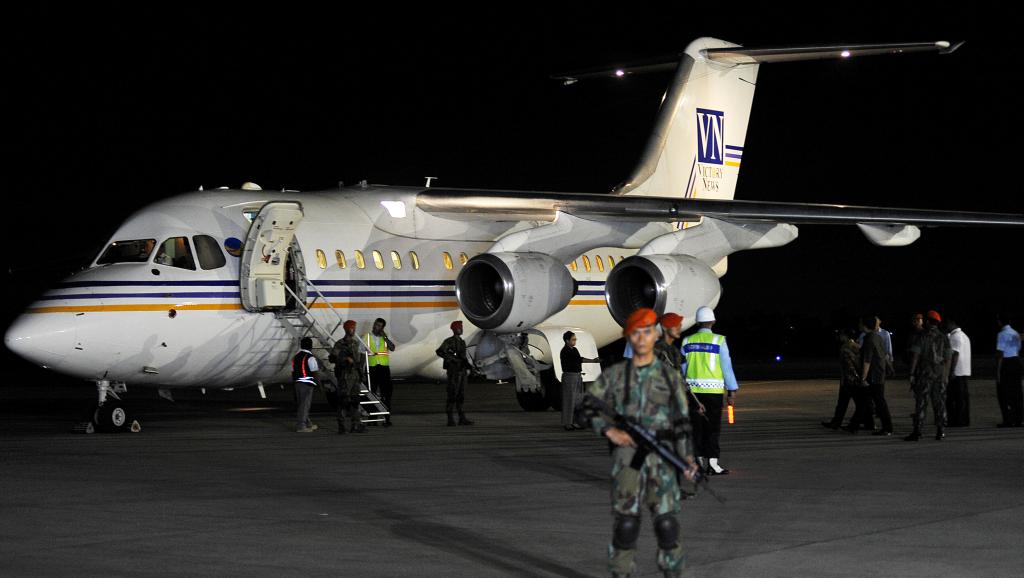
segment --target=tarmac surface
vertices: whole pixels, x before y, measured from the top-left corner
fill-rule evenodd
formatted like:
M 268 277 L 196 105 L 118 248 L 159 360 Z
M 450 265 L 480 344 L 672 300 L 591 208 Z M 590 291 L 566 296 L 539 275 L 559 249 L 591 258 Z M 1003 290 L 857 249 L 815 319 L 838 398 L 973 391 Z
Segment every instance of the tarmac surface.
M 290 390 L 272 389 L 270 401 L 260 400 L 255 390 L 178 394 L 175 404 L 158 399 L 154 391 L 128 390 L 143 431 L 138 434 L 74 434 L 70 427 L 94 393 L 89 387 L 4 385 L 0 390 L 0 575 L 114 575 L 603 576 L 610 523 L 607 445 L 591 432 L 563 432 L 556 412 L 520 412 L 508 385 L 470 384 L 467 409 L 476 426 L 444 427 L 442 384 L 399 383 L 395 391 L 395 427 L 373 427 L 368 434 L 337 436 L 333 415 L 322 401 L 314 407 L 315 434 L 294 434 Z M 935 442 L 931 425 L 921 441 L 907 444 L 912 400 L 905 381 L 889 382 L 887 393 L 898 431 L 895 437 L 856 436 L 824 429 L 818 422 L 831 415 L 836 395 L 835 382 L 819 380 L 746 382 L 738 398 L 735 425 L 724 425 L 722 461 L 733 473 L 711 479 L 714 488 L 729 500 L 723 506 L 706 494 L 685 502 L 680 517 L 690 576 L 884 575 L 889 576 L 1020 576 L 1024 569 L 1024 428 L 999 429 L 992 380 L 971 381 L 972 426 L 949 429 L 947 440 Z M 656 575 L 654 536 L 646 514 L 637 557 L 642 575 Z

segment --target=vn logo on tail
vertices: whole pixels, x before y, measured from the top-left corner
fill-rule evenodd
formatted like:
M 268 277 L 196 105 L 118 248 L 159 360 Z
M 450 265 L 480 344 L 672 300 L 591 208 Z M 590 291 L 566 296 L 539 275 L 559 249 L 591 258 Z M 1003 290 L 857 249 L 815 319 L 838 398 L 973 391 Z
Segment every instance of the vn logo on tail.
M 697 153 L 698 163 L 724 165 L 724 112 L 709 109 L 697 108 L 696 112 L 698 129 L 697 134 Z

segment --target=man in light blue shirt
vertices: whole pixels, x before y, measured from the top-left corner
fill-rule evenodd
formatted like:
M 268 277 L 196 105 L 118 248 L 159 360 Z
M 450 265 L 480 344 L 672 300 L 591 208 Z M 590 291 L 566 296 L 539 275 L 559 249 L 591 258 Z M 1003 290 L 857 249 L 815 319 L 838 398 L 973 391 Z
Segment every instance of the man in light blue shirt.
M 1020 427 L 1024 418 L 1024 392 L 1021 385 L 1021 365 L 1020 361 L 1021 335 L 1011 327 L 1010 319 L 1005 316 L 999 316 L 996 323 L 1002 328 L 997 337 L 997 370 L 996 375 L 997 397 L 1003 420 L 997 427 Z

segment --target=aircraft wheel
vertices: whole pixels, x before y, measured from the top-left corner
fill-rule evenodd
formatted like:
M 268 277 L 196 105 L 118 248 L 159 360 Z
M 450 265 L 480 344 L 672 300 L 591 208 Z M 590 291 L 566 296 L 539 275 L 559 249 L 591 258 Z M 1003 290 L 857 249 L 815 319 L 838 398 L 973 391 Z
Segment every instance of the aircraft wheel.
M 541 379 L 543 386 L 546 391 L 546 397 L 549 404 L 555 411 L 561 411 L 562 407 L 562 393 L 561 382 L 555 376 L 554 369 L 548 369 L 541 372 Z
M 524 411 L 535 412 L 545 411 L 550 405 L 548 400 L 543 391 L 526 392 L 516 390 L 517 400 L 520 406 Z
M 122 404 L 114 400 L 110 400 L 95 409 L 93 416 L 93 422 L 97 431 L 108 433 L 123 432 L 128 431 L 131 426 L 131 422 L 128 413 Z

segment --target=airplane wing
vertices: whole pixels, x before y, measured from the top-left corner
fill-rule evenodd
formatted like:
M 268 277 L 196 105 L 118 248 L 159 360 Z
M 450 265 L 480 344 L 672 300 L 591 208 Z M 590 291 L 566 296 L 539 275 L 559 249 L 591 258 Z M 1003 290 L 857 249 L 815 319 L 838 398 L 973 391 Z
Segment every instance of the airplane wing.
M 1024 227 L 1024 213 L 994 213 L 821 204 L 769 202 L 742 200 L 690 199 L 663 197 L 541 192 L 431 188 L 417 195 L 417 207 L 425 212 L 438 214 L 451 219 L 478 219 L 482 217 L 500 221 L 534 220 L 539 221 L 554 221 L 559 212 L 590 220 L 612 219 L 645 222 L 697 222 L 703 217 L 736 222 L 762 221 L 795 224 L 953 226 Z

